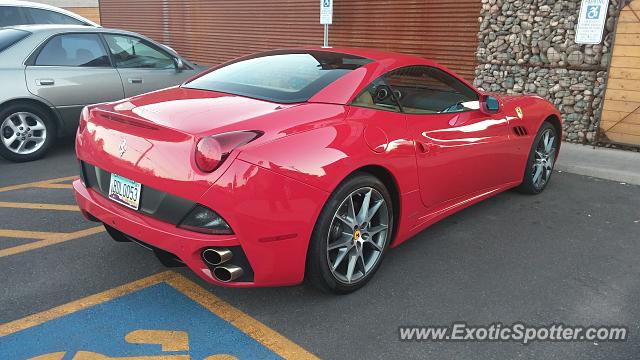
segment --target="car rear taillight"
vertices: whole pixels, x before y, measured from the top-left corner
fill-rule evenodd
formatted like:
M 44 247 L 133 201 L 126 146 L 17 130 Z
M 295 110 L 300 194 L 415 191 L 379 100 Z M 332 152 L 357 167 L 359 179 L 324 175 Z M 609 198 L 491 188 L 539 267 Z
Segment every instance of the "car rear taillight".
M 195 161 L 197 166 L 201 171 L 209 173 L 217 169 L 225 160 L 235 148 L 242 146 L 254 140 L 263 134 L 262 132 L 254 131 L 237 131 L 201 138 L 196 146 L 195 153 Z
M 230 226 L 221 216 L 214 211 L 201 205 L 196 205 L 190 212 L 181 222 L 178 227 L 191 231 L 208 234 L 217 235 L 229 235 L 234 234 Z

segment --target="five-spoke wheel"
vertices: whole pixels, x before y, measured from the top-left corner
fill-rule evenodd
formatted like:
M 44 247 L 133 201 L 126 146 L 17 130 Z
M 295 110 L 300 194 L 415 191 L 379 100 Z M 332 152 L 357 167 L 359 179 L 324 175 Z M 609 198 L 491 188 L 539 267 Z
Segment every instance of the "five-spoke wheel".
M 27 112 L 20 112 L 9 115 L 0 126 L 2 133 L 2 141 L 7 149 L 17 154 L 29 154 L 38 150 L 44 143 L 47 136 L 47 132 L 44 123 L 37 115 Z
M 29 161 L 37 159 L 43 156 L 46 150 L 52 143 L 55 134 L 53 130 L 54 126 L 52 122 L 48 119 L 48 114 L 37 107 L 29 105 L 24 105 L 16 104 L 0 111 L 0 155 L 11 161 Z

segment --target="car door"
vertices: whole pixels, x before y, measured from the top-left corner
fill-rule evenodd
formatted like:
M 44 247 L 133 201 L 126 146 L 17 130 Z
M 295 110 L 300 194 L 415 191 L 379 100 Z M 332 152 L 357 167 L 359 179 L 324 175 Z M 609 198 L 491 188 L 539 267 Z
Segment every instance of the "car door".
M 116 69 L 112 67 L 108 54 L 99 36 L 92 33 L 71 33 L 52 36 L 28 61 L 25 71 L 27 85 L 31 93 L 45 99 L 56 107 L 66 123 L 77 124 L 81 110 L 85 105 L 122 99 L 124 95 L 122 83 Z
M 444 204 L 505 183 L 508 177 L 505 173 L 505 167 L 511 166 L 512 158 L 509 143 L 507 120 L 498 114 L 488 115 L 480 110 L 480 98 L 477 92 L 453 76 L 438 68 L 427 66 L 410 66 L 390 72 L 385 78 L 399 102 L 407 118 L 408 129 L 415 144 L 421 195 L 424 204 L 429 208 Z
M 189 68 L 179 69 L 177 65 L 178 59 L 166 51 L 146 40 L 132 36 L 119 34 L 105 34 L 104 37 L 114 60 L 117 69 L 122 79 L 126 96 L 129 97 L 156 90 L 180 84 L 195 74 L 194 70 Z

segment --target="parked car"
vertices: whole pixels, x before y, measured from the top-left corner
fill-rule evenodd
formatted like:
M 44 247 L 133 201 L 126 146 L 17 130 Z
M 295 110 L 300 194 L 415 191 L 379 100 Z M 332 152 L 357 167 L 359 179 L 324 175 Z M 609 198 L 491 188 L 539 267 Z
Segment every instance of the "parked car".
M 541 193 L 549 182 L 561 142 L 561 116 L 551 103 L 538 96 L 500 96 L 484 93 L 438 63 L 412 56 L 359 49 L 316 49 L 269 51 L 224 64 L 179 86 L 113 103 L 84 108 L 75 145 L 81 165 L 81 178 L 73 184 L 79 208 L 88 219 L 101 222 L 116 241 L 135 241 L 154 251 L 163 263 L 173 266 L 186 265 L 210 283 L 239 287 L 293 285 L 307 279 L 319 288 L 343 294 L 360 288 L 374 275 L 389 247 L 395 247 L 437 221 L 477 202 L 514 187 L 531 194 Z
M 65 25 L 31 25 L 11 27 L 0 29 L 0 76 L 4 84 L 11 84 L 0 89 L 0 156 L 12 161 L 29 161 L 41 158 L 58 137 L 75 133 L 82 108 L 88 104 L 112 101 L 179 84 L 204 69 L 184 59 L 176 53 L 141 35 L 126 31 L 112 29 Z
M 0 27 L 34 24 L 55 24 L 78 25 L 91 26 L 98 27 L 99 25 L 92 21 L 67 10 L 44 4 L 24 1 L 6 0 L 0 0 Z

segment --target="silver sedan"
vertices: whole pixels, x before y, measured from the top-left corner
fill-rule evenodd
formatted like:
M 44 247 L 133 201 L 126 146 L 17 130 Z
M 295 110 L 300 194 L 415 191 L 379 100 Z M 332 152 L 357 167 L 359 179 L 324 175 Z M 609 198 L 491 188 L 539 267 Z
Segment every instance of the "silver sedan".
M 136 33 L 112 29 L 65 25 L 30 25 L 0 28 L 0 156 L 12 161 L 31 161 L 42 157 L 58 137 L 74 134 L 82 108 L 89 104 L 114 101 L 159 89 L 180 84 L 204 69 L 187 61 L 169 48 Z

